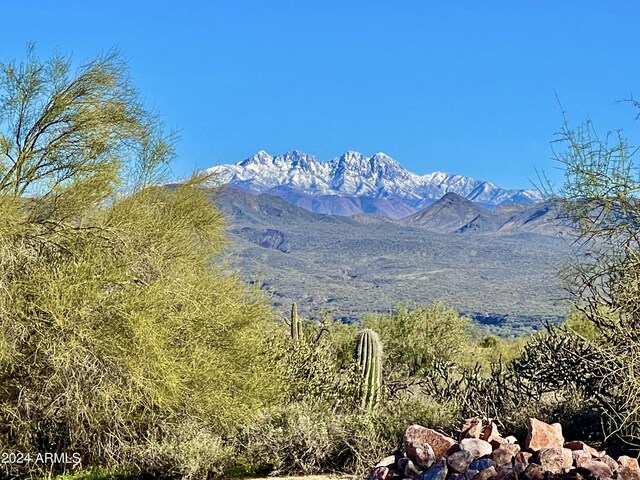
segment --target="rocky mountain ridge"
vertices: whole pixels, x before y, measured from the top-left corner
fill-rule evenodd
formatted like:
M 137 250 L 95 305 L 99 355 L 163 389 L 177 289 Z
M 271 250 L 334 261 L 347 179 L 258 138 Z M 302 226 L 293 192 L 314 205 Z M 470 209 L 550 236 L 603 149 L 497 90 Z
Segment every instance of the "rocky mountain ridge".
M 319 161 L 313 156 L 297 150 L 274 156 L 260 150 L 250 158 L 232 165 L 218 165 L 205 171 L 212 175 L 211 186 L 226 184 L 254 193 L 267 193 L 278 196 L 294 204 L 313 212 L 340 215 L 352 215 L 362 213 L 372 213 L 396 219 L 410 215 L 426 207 L 450 192 L 455 193 L 475 203 L 490 208 L 513 204 L 529 205 L 543 200 L 541 193 L 530 189 L 503 189 L 490 182 L 438 171 L 424 175 L 418 175 L 407 170 L 397 161 L 380 151 L 369 158 L 358 152 L 350 151 L 327 162 Z

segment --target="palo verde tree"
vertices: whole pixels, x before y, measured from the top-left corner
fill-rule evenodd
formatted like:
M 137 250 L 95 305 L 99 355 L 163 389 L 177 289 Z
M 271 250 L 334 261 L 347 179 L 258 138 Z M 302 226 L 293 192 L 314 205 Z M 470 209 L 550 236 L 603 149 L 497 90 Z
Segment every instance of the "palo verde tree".
M 80 453 L 83 465 L 136 465 L 146 470 L 161 469 L 165 475 L 206 473 L 214 453 L 200 450 L 216 446 L 225 429 L 279 395 L 276 369 L 265 368 L 266 335 L 271 314 L 256 292 L 250 291 L 214 260 L 224 244 L 222 219 L 195 177 L 173 189 L 153 185 L 173 154 L 171 137 L 164 134 L 156 116 L 144 108 L 128 79 L 126 67 L 118 53 L 108 53 L 73 71 L 70 59 L 59 56 L 42 62 L 30 47 L 25 61 L 0 64 L 0 267 L 0 447 L 1 451 Z M 37 464 L 24 465 L 4 465 L 8 474 L 26 473 L 19 468 L 37 468 Z M 194 437 L 210 436 L 194 446 Z
M 633 150 L 619 130 L 600 137 L 590 121 L 571 129 L 566 122 L 556 141 L 556 157 L 564 168 L 565 180 L 560 191 L 552 193 L 559 210 L 575 229 L 576 260 L 565 272 L 577 311 L 593 328 L 587 336 L 580 332 L 585 329 L 569 328 L 566 332 L 555 331 L 537 339 L 529 346 L 520 366 L 523 376 L 542 375 L 531 379 L 536 388 L 567 388 L 575 390 L 600 412 L 603 431 L 609 441 L 640 449 L 640 385 L 637 374 L 640 368 L 640 174 Z

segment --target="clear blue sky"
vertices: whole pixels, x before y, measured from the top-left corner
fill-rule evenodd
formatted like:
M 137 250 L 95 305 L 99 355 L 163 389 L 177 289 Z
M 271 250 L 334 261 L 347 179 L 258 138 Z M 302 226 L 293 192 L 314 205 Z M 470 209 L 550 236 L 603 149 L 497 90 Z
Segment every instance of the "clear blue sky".
M 167 125 L 180 130 L 179 159 L 172 169 L 177 177 L 199 168 L 240 161 L 261 148 L 275 154 L 299 148 L 325 161 L 350 149 L 369 155 L 382 150 L 418 174 L 442 170 L 494 181 L 504 187 L 526 187 L 541 167 L 558 179 L 549 144 L 563 123 L 556 93 L 573 123 L 589 115 L 601 130 L 624 128 L 632 142 L 640 130 L 633 108 L 616 100 L 640 94 L 640 1 L 441 1 L 309 0 L 143 1 L 29 0 L 3 4 L 0 59 L 22 58 L 26 42 L 35 41 L 39 54 L 70 53 L 77 62 L 85 61 L 114 46 L 126 54 L 134 83 L 150 106 L 161 112 Z

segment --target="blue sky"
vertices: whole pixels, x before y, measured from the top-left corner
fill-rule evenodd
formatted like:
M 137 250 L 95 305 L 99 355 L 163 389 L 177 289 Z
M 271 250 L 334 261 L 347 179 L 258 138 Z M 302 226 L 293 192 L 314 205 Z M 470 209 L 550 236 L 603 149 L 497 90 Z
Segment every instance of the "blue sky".
M 382 150 L 418 174 L 441 170 L 491 180 L 504 187 L 528 187 L 536 177 L 535 168 L 547 170 L 552 178 L 560 179 L 549 143 L 563 124 L 557 94 L 571 122 L 578 123 L 589 115 L 601 131 L 622 128 L 634 144 L 640 130 L 633 107 L 617 100 L 640 94 L 640 56 L 637 49 L 640 20 L 640 1 L 412 1 L 340 0 L 114 1 L 106 2 L 34 0 L 4 4 L 0 51 L 2 60 L 22 58 L 26 43 L 33 40 L 41 57 L 56 52 L 70 54 L 81 63 L 114 46 L 124 51 L 134 82 L 148 105 L 161 113 L 168 127 L 180 130 L 179 157 L 172 170 L 179 177 L 199 168 L 240 161 L 261 148 L 275 154 L 299 148 L 324 161 L 352 149 L 368 155 Z

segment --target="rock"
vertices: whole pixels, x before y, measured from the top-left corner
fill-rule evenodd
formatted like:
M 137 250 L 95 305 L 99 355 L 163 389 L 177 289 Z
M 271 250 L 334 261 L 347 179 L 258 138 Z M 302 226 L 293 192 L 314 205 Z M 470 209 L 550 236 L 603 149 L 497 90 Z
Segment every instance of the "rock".
M 475 458 L 472 452 L 465 450 L 461 450 L 448 456 L 447 461 L 448 466 L 453 472 L 464 473 L 468 470 L 470 464 Z
M 490 443 L 481 439 L 469 438 L 461 440 L 460 444 L 463 450 L 467 450 L 473 454 L 474 458 L 481 458 L 489 455 L 492 453 L 493 449 Z
M 554 474 L 561 474 L 567 472 L 572 467 L 573 461 L 572 451 L 562 447 L 551 447 L 549 448 L 544 448 L 538 451 L 536 456 L 537 463 L 547 472 Z
M 564 444 L 564 438 L 562 434 L 562 428 L 560 424 L 556 423 L 551 425 L 533 418 L 530 418 L 528 432 L 525 444 L 525 449 L 529 449 L 537 452 L 537 451 L 548 448 L 563 448 Z
M 375 466 L 375 468 L 380 467 L 390 467 L 395 465 L 398 459 L 396 455 L 392 455 L 384 458 L 378 462 Z
M 517 440 L 516 437 L 512 436 L 509 436 L 505 438 L 506 442 L 510 444 L 517 444 Z
M 570 471 L 562 476 L 563 480 L 583 480 L 584 476 L 577 471 L 575 470 L 570 470 Z
M 454 474 L 450 475 L 448 480 L 467 480 L 465 475 L 460 473 L 452 473 Z
M 510 465 L 504 465 L 497 468 L 496 480 L 517 480 L 517 474 L 514 468 Z
M 516 464 L 520 464 L 526 466 L 528 465 L 532 456 L 532 454 L 528 452 L 523 452 L 521 451 L 515 456 L 514 461 Z
M 490 458 L 495 461 L 498 466 L 512 463 L 514 458 L 520 451 L 520 447 L 515 444 L 506 444 L 502 445 L 491 453 Z
M 465 419 L 462 427 L 459 433 L 458 438 L 460 440 L 467 438 L 480 438 L 483 432 L 483 423 L 481 419 L 476 417 L 477 418 L 473 418 Z
M 574 451 L 579 450 L 585 451 L 594 457 L 600 457 L 601 455 L 596 449 L 590 446 L 583 442 L 579 441 L 572 441 L 564 443 L 564 447 Z
M 389 468 L 384 466 L 379 467 L 375 468 L 371 475 L 370 474 L 369 480 L 385 480 L 389 474 L 390 472 Z
M 470 471 L 471 470 L 476 470 L 480 472 L 486 469 L 497 466 L 495 462 L 495 461 L 492 460 L 488 458 L 482 458 L 480 459 L 474 460 L 469 466 Z
M 521 464 L 517 463 L 516 462 L 513 466 L 513 471 L 517 474 L 515 475 L 521 476 L 524 472 L 526 469 L 528 465 Z
M 489 479 L 497 476 L 497 472 L 495 467 L 493 466 L 483 470 L 476 474 L 473 478 L 473 480 L 489 480 Z
M 617 478 L 620 480 L 640 480 L 640 472 L 639 470 L 624 466 L 620 466 L 617 471 Z
M 593 460 L 584 463 L 576 469 L 579 473 L 594 477 L 605 478 L 611 477 L 613 474 L 610 467 L 604 462 L 597 460 Z
M 462 448 L 460 444 L 458 443 L 456 443 L 449 448 L 445 454 L 445 457 L 448 457 L 453 454 L 462 450 Z
M 407 456 L 422 469 L 427 469 L 435 462 L 436 458 L 432 448 L 430 444 L 426 442 L 420 443 L 415 442 L 412 444 L 405 446 Z
M 401 471 L 404 471 L 405 468 L 407 463 L 411 461 L 409 459 L 405 457 L 402 457 L 397 460 L 397 465 L 396 463 L 397 468 Z
M 632 457 L 626 456 L 623 455 L 618 458 L 618 463 L 623 467 L 629 468 L 636 471 L 640 471 L 640 467 L 637 459 Z
M 480 472 L 477 470 L 468 469 L 465 473 L 464 475 L 467 480 L 471 480 Z
M 496 449 L 500 447 L 501 445 L 506 444 L 508 443 L 506 439 L 503 438 L 498 436 L 494 438 L 489 442 L 494 449 Z
M 544 470 L 542 466 L 534 463 L 530 463 L 524 472 L 524 477 L 528 480 L 544 480 Z
M 445 480 L 448 472 L 446 461 L 442 459 L 429 468 L 429 469 L 425 471 L 420 480 Z
M 593 458 L 591 454 L 583 450 L 572 450 L 573 462 L 573 463 L 576 467 L 580 467 L 585 463 L 591 461 Z
M 453 446 L 456 442 L 451 438 L 439 433 L 434 430 L 417 425 L 412 425 L 406 430 L 403 441 L 404 450 L 407 456 L 417 464 L 426 468 L 432 465 L 434 459 L 438 460 L 445 456 L 447 450 Z
M 490 422 L 485 428 L 482 434 L 482 435 L 481 439 L 490 442 L 494 439 L 498 438 L 500 436 L 497 425 L 493 422 Z
M 411 460 L 407 459 L 404 463 L 404 469 L 403 467 L 404 476 L 413 480 L 417 480 L 421 478 L 423 472 L 416 467 L 416 466 Z
M 619 466 L 618 462 L 613 458 L 610 456 L 605 454 L 599 459 L 602 461 L 606 463 L 611 469 L 614 473 L 618 470 Z

